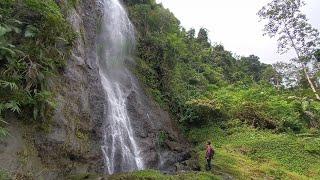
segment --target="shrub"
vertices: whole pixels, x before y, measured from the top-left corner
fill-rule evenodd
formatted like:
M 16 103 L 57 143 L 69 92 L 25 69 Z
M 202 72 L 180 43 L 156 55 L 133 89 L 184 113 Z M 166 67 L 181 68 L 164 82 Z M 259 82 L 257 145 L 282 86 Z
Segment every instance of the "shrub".
M 27 0 L 23 1 L 17 0 L 0 1 L 0 99 L 1 101 L 0 106 L 1 108 L 0 117 L 7 109 L 18 113 L 23 112 L 25 119 L 33 118 L 34 119 L 40 119 L 44 117 L 45 108 L 54 106 L 54 100 L 53 95 L 50 91 L 47 83 L 49 78 L 57 74 L 64 65 L 67 57 L 72 46 L 75 35 L 70 26 L 65 19 L 55 1 L 51 0 Z
M 222 105 L 209 98 L 200 98 L 198 99 L 193 99 L 189 101 L 186 102 L 188 116 L 185 121 L 182 122 L 185 124 L 198 125 L 205 124 L 215 119 L 219 119 L 217 118 L 222 116 L 220 110 Z
M 256 128 L 260 128 L 275 129 L 277 128 L 277 122 L 265 112 L 263 111 L 265 108 L 263 104 L 254 103 L 250 102 L 245 102 L 243 103 L 242 104 L 241 109 L 237 110 L 240 111 L 236 114 L 236 118 L 237 118 Z

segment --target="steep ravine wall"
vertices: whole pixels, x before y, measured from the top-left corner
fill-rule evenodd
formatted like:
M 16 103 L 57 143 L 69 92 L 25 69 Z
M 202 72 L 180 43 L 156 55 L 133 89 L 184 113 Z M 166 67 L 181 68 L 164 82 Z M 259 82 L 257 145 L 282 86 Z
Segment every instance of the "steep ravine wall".
M 57 102 L 57 107 L 52 117 L 45 120 L 49 128 L 45 131 L 36 129 L 34 125 L 24 125 L 12 116 L 9 122 L 11 122 L 8 128 L 10 135 L 0 143 L 0 167 L 14 175 L 23 176 L 27 175 L 36 179 L 60 179 L 66 175 L 89 172 L 90 173 L 102 173 L 104 165 L 101 150 L 101 129 L 104 117 L 105 96 L 102 89 L 101 82 L 99 78 L 96 53 L 96 32 L 98 11 L 96 2 L 89 0 L 79 2 L 77 8 L 68 10 L 68 19 L 79 36 L 75 41 L 74 47 L 65 68 L 61 71 L 61 76 L 51 79 L 51 90 L 55 93 Z M 63 2 L 58 2 L 60 6 L 65 6 Z
M 98 5 L 93 1 L 81 1 L 75 9 L 69 10 L 68 20 L 79 35 L 77 39 L 73 50 L 61 77 L 55 78 L 52 85 L 54 91 L 57 95 L 58 106 L 54 114 L 51 126 L 51 131 L 47 134 L 38 134 L 35 139 L 35 144 L 43 161 L 52 168 L 61 170 L 63 175 L 87 172 L 95 172 L 99 173 L 103 171 L 103 161 L 101 158 L 101 137 L 102 139 L 101 129 L 103 121 L 105 115 L 103 110 L 105 105 L 105 98 L 99 76 L 99 72 L 96 51 L 96 32 L 98 11 L 97 9 Z
M 0 167 L 15 175 L 27 175 L 36 179 L 62 179 L 69 174 L 94 173 L 104 173 L 104 164 L 101 150 L 103 126 L 105 117 L 106 98 L 101 83 L 97 59 L 97 49 L 96 45 L 97 29 L 101 15 L 101 3 L 91 0 L 81 0 L 75 9 L 69 10 L 68 20 L 79 35 L 67 64 L 60 76 L 53 79 L 51 86 L 56 95 L 58 105 L 52 118 L 48 119 L 49 127 L 47 131 L 39 131 L 31 125 L 24 125 L 15 119 L 14 115 L 10 116 L 10 124 L 8 128 L 10 136 L 0 141 Z M 163 111 L 150 97 L 145 94 L 142 88 L 138 86 L 129 94 L 127 107 L 137 142 L 139 146 L 147 168 L 151 168 L 174 171 L 174 164 L 186 160 L 190 156 L 187 144 L 167 112 Z M 133 80 L 138 84 L 138 80 L 133 75 Z

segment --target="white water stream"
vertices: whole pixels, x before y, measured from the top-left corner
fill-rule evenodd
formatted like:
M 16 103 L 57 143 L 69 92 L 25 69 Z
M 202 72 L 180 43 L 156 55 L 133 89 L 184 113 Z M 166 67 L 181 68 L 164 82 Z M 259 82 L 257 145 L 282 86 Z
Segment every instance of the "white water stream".
M 104 13 L 98 39 L 100 72 L 102 82 L 108 101 L 108 106 L 106 110 L 107 118 L 105 119 L 104 134 L 104 144 L 102 148 L 105 160 L 106 173 L 111 174 L 118 172 L 125 172 L 143 169 L 143 160 L 140 155 L 139 148 L 135 140 L 135 139 L 127 109 L 127 99 L 129 94 L 134 86 L 132 83 L 130 74 L 125 67 L 124 61 L 128 59 L 132 59 L 132 54 L 135 44 L 135 39 L 134 28 L 130 21 L 126 12 L 119 0 L 101 0 L 104 7 Z

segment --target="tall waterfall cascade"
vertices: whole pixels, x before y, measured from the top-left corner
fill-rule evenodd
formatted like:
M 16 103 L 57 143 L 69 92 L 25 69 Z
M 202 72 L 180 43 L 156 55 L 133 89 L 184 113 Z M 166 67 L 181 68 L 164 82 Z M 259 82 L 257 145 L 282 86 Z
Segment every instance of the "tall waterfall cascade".
M 126 11 L 118 0 L 101 0 L 103 7 L 103 15 L 99 32 L 97 46 L 98 44 L 99 65 L 102 84 L 107 98 L 108 104 L 105 110 L 106 116 L 104 127 L 104 143 L 102 147 L 106 169 L 106 173 L 111 174 L 119 172 L 125 172 L 143 169 L 144 165 L 143 160 L 140 155 L 140 151 L 135 139 L 127 108 L 127 99 L 129 94 L 135 87 L 130 73 L 125 66 L 125 61 L 132 59 L 132 55 L 135 45 L 135 37 L 134 28 L 128 17 Z

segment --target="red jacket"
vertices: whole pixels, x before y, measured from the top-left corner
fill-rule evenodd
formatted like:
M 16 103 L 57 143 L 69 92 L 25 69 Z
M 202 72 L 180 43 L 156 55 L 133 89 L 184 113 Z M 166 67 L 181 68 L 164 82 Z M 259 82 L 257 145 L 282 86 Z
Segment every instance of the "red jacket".
M 212 158 L 214 154 L 214 150 L 211 146 L 207 146 L 206 153 L 206 159 L 212 159 Z

